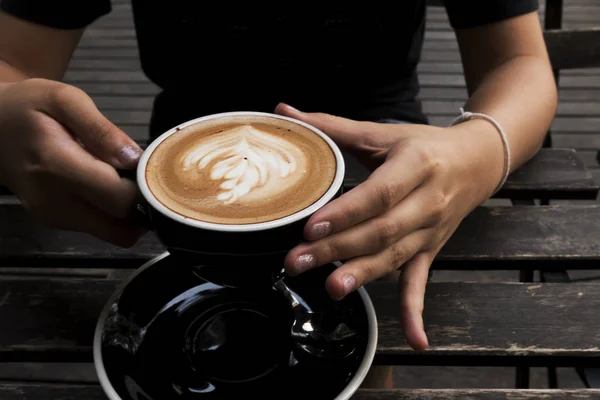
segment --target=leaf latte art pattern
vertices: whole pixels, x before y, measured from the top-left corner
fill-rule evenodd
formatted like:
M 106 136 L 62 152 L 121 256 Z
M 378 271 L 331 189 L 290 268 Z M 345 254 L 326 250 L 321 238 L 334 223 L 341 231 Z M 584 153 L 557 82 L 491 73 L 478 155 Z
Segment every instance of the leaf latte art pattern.
M 223 181 L 219 186 L 222 191 L 217 195 L 217 199 L 227 204 L 233 203 L 257 188 L 263 187 L 270 181 L 288 177 L 297 169 L 298 160 L 294 154 L 301 151 L 294 144 L 278 137 L 260 130 L 250 125 L 242 125 L 214 135 L 196 145 L 183 157 L 183 166 L 185 170 L 196 168 L 203 169 L 211 165 L 210 179 Z

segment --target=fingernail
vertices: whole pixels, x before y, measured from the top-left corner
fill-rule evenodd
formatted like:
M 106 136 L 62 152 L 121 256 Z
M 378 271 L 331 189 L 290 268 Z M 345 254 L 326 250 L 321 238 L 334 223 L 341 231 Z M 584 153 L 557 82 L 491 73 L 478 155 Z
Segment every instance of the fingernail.
M 119 157 L 120 157 L 120 161 L 127 164 L 138 160 L 142 153 L 142 149 L 136 146 L 130 145 L 124 146 L 121 150 Z
M 312 229 L 312 232 L 311 239 L 315 240 L 320 239 L 328 235 L 331 231 L 332 230 L 332 226 L 330 222 L 320 222 L 313 225 L 311 231 Z
M 355 287 L 356 281 L 355 277 L 351 275 L 347 274 L 343 276 L 342 281 L 345 295 L 346 295 L 353 291 Z
M 311 254 L 305 254 L 298 257 L 297 258 L 294 264 L 293 268 L 295 273 L 299 274 L 315 266 L 316 262 L 315 257 Z

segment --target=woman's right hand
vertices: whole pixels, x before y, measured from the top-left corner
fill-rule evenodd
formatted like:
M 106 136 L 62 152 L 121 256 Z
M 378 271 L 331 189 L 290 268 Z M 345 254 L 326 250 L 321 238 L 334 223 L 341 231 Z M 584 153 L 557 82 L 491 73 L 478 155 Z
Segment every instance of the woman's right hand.
M 20 198 L 24 206 L 38 221 L 51 228 L 89 233 L 107 242 L 124 247 L 132 246 L 145 231 L 128 219 L 136 204 L 137 190 L 135 182 L 120 177 L 116 169 L 134 169 L 142 152 L 136 143 L 101 114 L 90 97 L 80 89 L 59 82 L 42 79 L 29 79 L 21 82 L 0 86 L 0 184 L 4 185 Z

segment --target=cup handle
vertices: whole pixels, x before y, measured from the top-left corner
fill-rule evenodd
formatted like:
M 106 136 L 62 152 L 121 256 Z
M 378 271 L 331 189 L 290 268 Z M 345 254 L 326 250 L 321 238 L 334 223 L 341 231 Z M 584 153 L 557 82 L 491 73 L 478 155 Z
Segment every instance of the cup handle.
M 135 207 L 130 218 L 132 219 L 135 224 L 142 226 L 147 229 L 153 231 L 154 228 L 147 210 L 149 210 L 145 203 L 142 196 L 138 193 L 140 199 L 142 199 Z M 137 169 L 131 169 L 127 170 L 123 169 L 117 169 L 119 176 L 125 179 L 128 179 L 132 181 L 137 185 Z

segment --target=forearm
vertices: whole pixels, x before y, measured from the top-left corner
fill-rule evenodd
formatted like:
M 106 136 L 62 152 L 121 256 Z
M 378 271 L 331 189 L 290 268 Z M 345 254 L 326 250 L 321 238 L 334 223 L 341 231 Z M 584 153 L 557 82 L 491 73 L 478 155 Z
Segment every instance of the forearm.
M 557 94 L 555 82 L 548 62 L 540 58 L 531 56 L 519 56 L 510 59 L 492 70 L 481 82 L 473 92 L 465 107 L 467 111 L 483 113 L 492 116 L 503 128 L 507 137 L 511 152 L 511 172 L 516 169 L 536 154 L 541 146 L 546 133 L 550 126 L 556 110 L 557 102 Z M 488 130 L 493 130 L 497 136 L 496 128 L 488 123 Z M 501 144 L 498 138 L 497 144 Z
M 540 148 L 555 113 L 557 102 L 556 86 L 549 64 L 542 59 L 529 56 L 520 56 L 512 58 L 493 69 L 480 81 L 465 105 L 465 110 L 489 115 L 497 121 L 505 132 L 510 149 L 510 172 L 514 171 L 535 155 Z M 481 185 L 483 200 L 492 193 L 503 176 L 505 152 L 499 132 L 493 124 L 483 119 L 473 119 L 457 125 L 452 128 L 470 156 L 468 162 L 473 172 L 472 179 L 477 185 Z
M 11 83 L 22 81 L 28 78 L 43 78 L 58 81 L 62 80 L 72 55 L 83 33 L 83 29 L 57 29 L 30 22 L 0 11 L 0 88 Z

